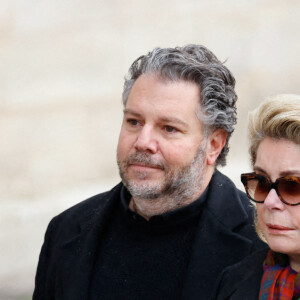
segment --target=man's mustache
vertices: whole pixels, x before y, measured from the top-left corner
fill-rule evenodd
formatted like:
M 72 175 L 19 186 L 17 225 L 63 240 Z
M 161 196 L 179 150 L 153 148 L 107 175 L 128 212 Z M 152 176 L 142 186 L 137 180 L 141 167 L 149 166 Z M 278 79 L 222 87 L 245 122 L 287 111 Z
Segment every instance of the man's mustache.
M 158 168 L 164 170 L 165 170 L 165 166 L 162 162 L 155 159 L 153 159 L 152 155 L 148 153 L 139 152 L 135 152 L 135 153 L 130 155 L 125 162 L 127 166 L 131 165 L 132 164 L 141 164 L 149 167 Z

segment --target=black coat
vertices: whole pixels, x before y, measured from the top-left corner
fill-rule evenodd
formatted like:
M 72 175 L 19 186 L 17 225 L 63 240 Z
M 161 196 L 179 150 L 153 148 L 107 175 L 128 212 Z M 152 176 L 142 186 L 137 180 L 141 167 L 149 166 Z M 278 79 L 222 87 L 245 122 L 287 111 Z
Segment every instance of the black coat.
M 95 196 L 78 204 L 55 217 L 50 223 L 46 232 L 45 239 L 41 252 L 37 271 L 33 299 L 46 300 L 51 299 L 88 300 L 89 285 L 91 281 L 92 269 L 97 251 L 96 247 L 109 217 L 119 201 L 122 182 L 110 191 Z M 257 237 L 253 227 L 252 212 L 247 198 L 244 193 L 236 189 L 234 185 L 227 177 L 216 171 L 210 183 L 207 196 L 207 200 L 200 218 L 195 240 L 194 248 L 183 287 L 183 299 L 209 299 L 217 277 L 224 268 L 237 262 L 257 249 L 263 246 Z
M 270 249 L 266 248 L 255 253 L 247 257 L 240 262 L 236 264 L 225 269 L 220 276 L 217 285 L 214 296 L 211 298 L 214 300 L 257 300 L 259 295 L 261 281 L 263 274 L 263 263 L 266 257 L 269 250 Z

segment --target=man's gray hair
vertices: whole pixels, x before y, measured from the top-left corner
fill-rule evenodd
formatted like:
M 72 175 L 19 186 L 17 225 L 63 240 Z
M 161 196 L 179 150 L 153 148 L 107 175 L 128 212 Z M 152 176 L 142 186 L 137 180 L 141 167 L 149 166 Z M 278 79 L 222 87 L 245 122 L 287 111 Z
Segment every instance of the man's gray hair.
M 226 143 L 216 162 L 216 165 L 226 165 L 226 156 L 229 150 L 228 142 L 236 123 L 236 104 L 237 96 L 234 90 L 235 84 L 235 80 L 232 74 L 217 58 L 213 53 L 204 46 L 191 44 L 183 47 L 169 48 L 156 48 L 151 52 L 136 59 L 130 67 L 128 75 L 125 79 L 122 98 L 124 107 L 125 106 L 132 87 L 137 78 L 143 74 L 152 74 L 160 76 L 164 80 L 174 81 L 181 80 L 193 82 L 197 84 L 200 90 L 201 100 L 199 98 L 200 108 L 197 114 L 199 120 L 203 123 L 206 133 L 210 133 L 218 129 L 224 129 L 228 134 Z

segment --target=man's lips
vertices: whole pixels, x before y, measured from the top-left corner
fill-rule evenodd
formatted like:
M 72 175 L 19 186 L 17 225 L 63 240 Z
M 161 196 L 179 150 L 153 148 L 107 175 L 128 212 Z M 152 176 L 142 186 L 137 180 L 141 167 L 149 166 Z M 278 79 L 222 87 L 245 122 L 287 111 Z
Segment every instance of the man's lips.
M 146 164 L 136 163 L 130 163 L 129 165 L 130 167 L 139 168 L 144 169 L 142 168 L 149 169 L 157 169 L 162 170 L 163 168 L 159 165 Z

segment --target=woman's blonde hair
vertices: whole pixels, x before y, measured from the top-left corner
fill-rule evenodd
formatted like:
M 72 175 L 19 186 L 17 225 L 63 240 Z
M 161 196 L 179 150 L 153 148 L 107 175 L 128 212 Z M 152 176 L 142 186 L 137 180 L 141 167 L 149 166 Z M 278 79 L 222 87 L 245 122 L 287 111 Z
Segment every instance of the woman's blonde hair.
M 249 140 L 250 144 L 249 149 L 252 165 L 254 165 L 256 160 L 257 150 L 261 141 L 266 137 L 277 139 L 286 139 L 300 145 L 300 95 L 288 94 L 282 94 L 284 95 L 279 95 L 269 98 L 265 101 L 256 109 L 249 114 L 249 123 L 248 127 L 249 133 Z
M 262 102 L 260 106 L 249 114 L 249 123 L 248 127 L 249 133 L 249 143 L 250 141 L 249 149 L 252 165 L 252 166 L 256 163 L 257 152 L 259 145 L 264 138 L 268 137 L 276 139 L 286 139 L 300 145 L 300 95 L 286 94 L 285 94 L 272 97 Z M 255 228 L 258 235 L 265 243 L 266 241 L 260 228 L 255 211 Z

